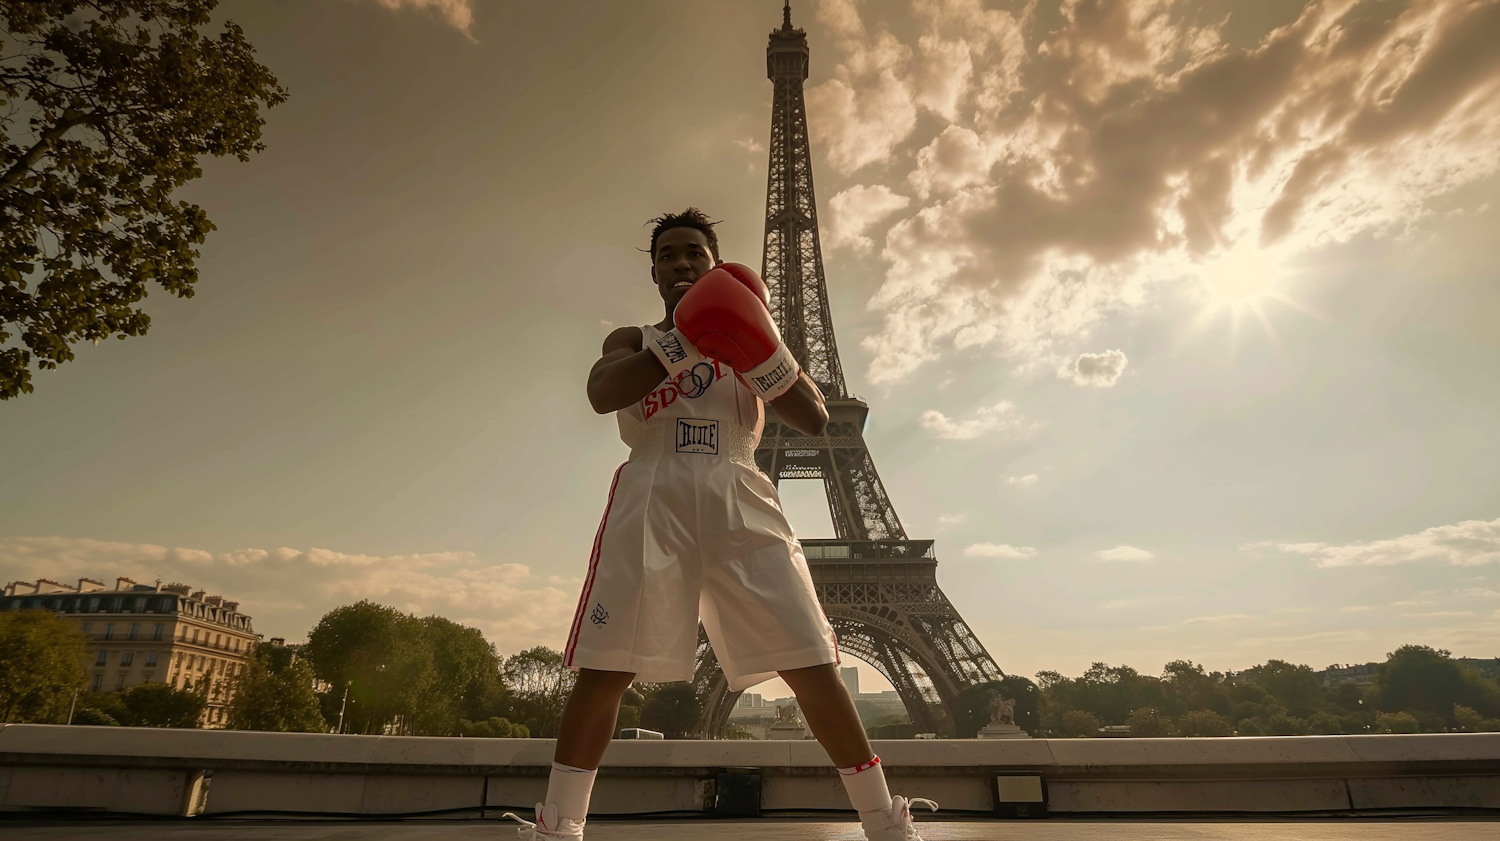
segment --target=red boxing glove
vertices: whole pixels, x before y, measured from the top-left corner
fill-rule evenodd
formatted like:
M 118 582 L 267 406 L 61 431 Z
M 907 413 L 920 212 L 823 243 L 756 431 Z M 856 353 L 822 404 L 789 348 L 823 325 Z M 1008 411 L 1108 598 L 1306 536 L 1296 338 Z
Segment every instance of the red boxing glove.
M 743 266 L 729 264 L 733 270 L 717 267 L 697 280 L 679 302 L 674 313 L 674 324 L 703 354 L 726 363 L 736 371 L 742 382 L 762 399 L 769 402 L 783 395 L 797 381 L 800 369 L 794 357 L 783 342 L 763 299 L 754 287 L 764 290 L 766 286 L 754 272 Z
M 769 290 L 766 284 L 754 270 L 742 264 L 734 263 L 721 263 L 715 268 L 727 272 L 756 294 L 764 306 L 769 310 Z

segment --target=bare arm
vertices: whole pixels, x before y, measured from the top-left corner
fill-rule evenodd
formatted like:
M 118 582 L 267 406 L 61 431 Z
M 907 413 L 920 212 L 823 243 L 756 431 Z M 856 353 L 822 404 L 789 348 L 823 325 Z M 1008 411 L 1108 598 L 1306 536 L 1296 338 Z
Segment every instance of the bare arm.
M 821 435 L 827 426 L 829 416 L 821 392 L 804 371 L 799 373 L 798 380 L 787 392 L 773 402 L 774 408 L 782 421 L 804 435 L 814 436 Z
M 642 348 L 642 335 L 639 327 L 622 327 L 612 332 L 604 342 L 601 358 L 594 364 L 588 377 L 587 392 L 590 403 L 597 413 L 604 414 L 617 411 L 641 400 L 666 378 L 666 370 L 651 352 Z

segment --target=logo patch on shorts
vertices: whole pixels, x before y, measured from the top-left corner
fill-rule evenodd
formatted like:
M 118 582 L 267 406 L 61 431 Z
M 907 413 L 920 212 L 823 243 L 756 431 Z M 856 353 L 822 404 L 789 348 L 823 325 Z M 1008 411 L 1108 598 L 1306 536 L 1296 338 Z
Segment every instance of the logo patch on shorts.
M 719 421 L 709 419 L 679 418 L 677 423 L 675 449 L 679 453 L 685 453 L 719 455 Z

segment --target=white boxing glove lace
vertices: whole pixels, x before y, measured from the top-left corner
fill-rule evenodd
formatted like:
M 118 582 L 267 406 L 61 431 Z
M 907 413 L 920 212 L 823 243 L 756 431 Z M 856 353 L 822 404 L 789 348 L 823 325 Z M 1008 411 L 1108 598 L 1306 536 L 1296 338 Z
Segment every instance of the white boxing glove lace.
M 681 333 L 679 329 L 675 328 L 666 332 L 660 332 L 650 341 L 646 342 L 646 346 L 661 363 L 667 372 L 668 378 L 672 379 L 684 371 L 690 369 L 705 359 L 692 342 Z

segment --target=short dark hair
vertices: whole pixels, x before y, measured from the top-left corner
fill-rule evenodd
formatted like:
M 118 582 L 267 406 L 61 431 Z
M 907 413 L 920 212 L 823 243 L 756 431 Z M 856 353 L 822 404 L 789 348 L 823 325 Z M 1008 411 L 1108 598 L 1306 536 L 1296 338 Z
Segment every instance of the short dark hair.
M 689 207 L 685 211 L 675 214 L 668 214 L 649 220 L 646 224 L 655 224 L 652 231 L 649 254 L 654 265 L 655 251 L 660 237 L 666 230 L 685 227 L 701 231 L 704 235 L 715 260 L 720 260 L 718 239 L 713 227 L 719 223 L 710 221 L 708 216 L 696 207 Z

